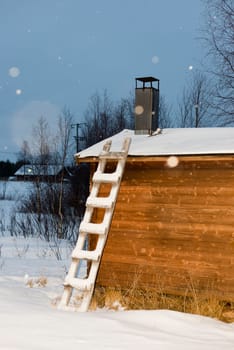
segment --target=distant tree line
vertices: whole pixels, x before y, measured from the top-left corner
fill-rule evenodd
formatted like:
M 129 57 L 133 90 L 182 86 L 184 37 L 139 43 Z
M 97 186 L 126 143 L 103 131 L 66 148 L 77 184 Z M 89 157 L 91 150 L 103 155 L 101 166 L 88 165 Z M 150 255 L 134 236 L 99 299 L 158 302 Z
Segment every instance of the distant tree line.
M 134 94 L 130 93 L 128 97 L 123 98 L 117 102 L 112 101 L 106 89 L 101 95 L 98 91 L 91 96 L 86 110 L 84 114 L 84 123 L 81 123 L 81 138 L 82 142 L 80 144 L 85 148 L 90 146 L 125 129 L 134 129 L 135 125 L 135 99 Z M 160 128 L 173 127 L 175 123 L 172 114 L 172 107 L 167 102 L 165 96 L 160 96 L 159 105 L 159 114 L 158 116 Z
M 7 178 L 14 175 L 14 174 L 23 164 L 23 162 L 22 161 L 12 162 L 8 160 L 6 161 L 0 161 L 0 178 Z
M 89 103 L 87 108 L 84 114 L 84 123 L 82 123 L 82 138 L 84 141 L 83 145 L 87 147 L 119 132 L 124 129 L 133 128 L 134 124 L 134 99 L 131 95 L 129 98 L 122 98 L 119 102 L 115 103 L 111 100 L 106 89 L 102 95 L 97 92 L 90 97 Z

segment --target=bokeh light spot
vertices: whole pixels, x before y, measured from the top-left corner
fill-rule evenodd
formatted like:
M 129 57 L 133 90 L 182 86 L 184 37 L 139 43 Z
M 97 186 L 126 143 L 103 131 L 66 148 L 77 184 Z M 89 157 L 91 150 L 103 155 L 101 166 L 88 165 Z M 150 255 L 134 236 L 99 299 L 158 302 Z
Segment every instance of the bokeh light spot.
M 20 74 L 20 69 L 17 67 L 11 67 L 8 72 L 11 77 L 14 78 L 18 77 Z
M 152 57 L 152 63 L 154 64 L 158 64 L 159 62 L 159 57 L 155 55 L 155 56 Z
M 144 108 L 140 105 L 139 105 L 135 107 L 135 113 L 136 115 L 140 115 L 143 114 L 144 110 Z
M 20 89 L 16 89 L 16 93 L 15 91 L 16 95 L 21 95 L 22 94 L 22 90 Z
M 175 156 L 171 156 L 167 159 L 166 164 L 167 166 L 171 168 L 177 167 L 179 163 L 179 159 Z

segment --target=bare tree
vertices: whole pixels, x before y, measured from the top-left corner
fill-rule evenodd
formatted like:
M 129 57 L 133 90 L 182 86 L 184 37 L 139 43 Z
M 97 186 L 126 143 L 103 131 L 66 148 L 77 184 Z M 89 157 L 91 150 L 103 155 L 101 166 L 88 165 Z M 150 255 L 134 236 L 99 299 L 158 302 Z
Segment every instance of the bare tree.
M 31 151 L 29 146 L 28 141 L 24 140 L 23 141 L 20 151 L 18 155 L 18 160 L 24 164 L 31 163 L 32 157 Z
M 134 117 L 134 101 L 131 96 L 128 98 L 122 98 L 115 106 L 113 113 L 113 132 L 118 132 L 124 129 L 130 129 L 133 127 Z
M 48 176 L 48 167 L 50 163 L 50 157 L 51 153 L 50 149 L 51 141 L 50 143 L 51 136 L 48 123 L 44 117 L 39 117 L 37 124 L 33 126 L 32 135 L 31 151 L 32 157 L 31 161 L 32 169 L 32 175 L 34 175 L 34 188 L 36 197 L 36 201 L 35 203 L 37 216 L 40 223 L 41 221 L 41 217 L 43 209 L 43 200 L 42 196 L 43 190 L 43 185 L 41 180 L 42 176 L 45 178 Z
M 59 238 L 66 238 L 69 233 L 68 230 L 69 225 L 74 224 L 74 218 L 76 215 L 77 223 L 80 221 L 77 218 L 75 209 L 71 208 L 70 201 L 70 184 L 64 182 L 65 178 L 65 174 L 68 170 L 71 141 L 71 127 L 73 120 L 72 114 L 65 107 L 58 119 L 58 123 L 52 133 L 49 129 L 49 125 L 44 118 L 40 118 L 34 127 L 32 132 L 33 138 L 32 144 L 28 146 L 32 155 L 32 174 L 34 171 L 34 178 L 32 191 L 27 199 L 22 203 L 21 210 L 38 215 L 31 215 L 39 232 L 37 232 L 48 240 L 55 240 Z M 27 144 L 24 142 L 24 146 Z
M 127 107 L 126 103 L 124 99 L 122 99 L 120 103 L 114 108 L 113 115 L 113 130 L 119 131 L 127 128 L 127 124 L 126 115 Z
M 89 104 L 85 113 L 85 123 L 82 129 L 82 133 L 85 140 L 86 146 L 89 146 L 111 135 L 110 127 L 111 129 L 111 117 L 112 117 L 111 113 L 112 109 L 111 102 L 108 96 L 106 90 L 103 95 L 104 96 L 100 96 L 98 92 L 92 95 L 89 101 Z
M 70 165 L 71 161 L 71 155 L 73 158 L 73 153 L 71 153 L 72 145 L 71 138 L 72 140 L 72 131 L 73 119 L 73 115 L 68 108 L 65 107 L 62 111 L 58 118 L 57 131 L 57 133 L 55 137 L 54 147 L 54 153 L 57 155 L 56 162 L 62 166 L 64 166 L 69 163 Z
M 82 127 L 82 135 L 85 140 L 85 147 L 89 146 L 106 138 L 124 129 L 124 128 L 128 128 L 131 124 L 131 118 L 133 109 L 131 105 L 131 101 L 127 99 L 121 99 L 121 101 L 116 104 L 112 102 L 108 95 L 106 89 L 102 97 L 98 92 L 91 96 L 88 107 L 85 113 L 85 122 Z
M 71 126 L 73 122 L 73 117 L 68 108 L 64 108 L 61 115 L 59 116 L 58 123 L 58 133 L 57 137 L 58 145 L 57 143 L 58 151 L 56 153 L 58 156 L 59 163 L 61 167 L 61 173 L 59 186 L 60 188 L 58 192 L 59 193 L 58 198 L 58 214 L 59 218 L 58 225 L 58 237 L 61 238 L 63 237 L 63 219 L 64 215 L 63 210 L 64 185 L 64 179 L 66 162 L 69 155 L 69 151 L 71 138 Z
M 160 96 L 159 101 L 158 120 L 158 124 L 160 128 L 168 128 L 173 127 L 174 123 L 172 119 L 170 118 L 172 118 L 171 113 L 172 115 L 172 107 L 169 105 L 168 104 L 165 97 L 161 95 Z
M 216 78 L 215 82 L 216 86 L 215 93 L 216 100 L 215 105 L 217 116 L 224 117 L 220 123 L 221 124 L 225 124 L 234 123 L 234 93 L 233 95 L 234 87 L 234 4 L 233 0 L 204 0 L 206 5 L 206 25 L 204 31 L 204 37 L 208 54 L 213 60 L 212 69 L 209 65 L 208 71 Z
M 50 150 L 51 144 L 51 135 L 49 126 L 47 121 L 44 117 L 40 117 L 38 120 L 37 124 L 34 125 L 32 133 L 32 138 L 31 151 L 33 159 L 34 164 L 43 165 L 48 165 L 50 162 L 51 148 Z
M 129 129 L 134 129 L 135 125 L 135 96 L 132 90 L 129 94 L 129 96 L 124 99 L 126 107 L 126 114 L 127 124 Z
M 85 123 L 81 126 L 82 136 L 85 140 L 85 148 L 125 129 L 134 129 L 135 125 L 135 98 L 131 92 L 127 98 L 123 98 L 116 103 L 112 102 L 105 89 L 105 91 L 102 97 L 98 92 L 91 96 L 88 107 L 85 113 Z M 171 112 L 172 108 L 167 103 L 165 97 L 160 97 L 159 108 L 159 124 L 161 128 L 171 127 L 173 126 L 173 122 L 171 118 Z
M 212 89 L 209 80 L 205 74 L 197 71 L 195 71 L 192 75 L 186 86 L 183 90 L 182 96 L 180 101 L 178 105 L 179 109 L 178 114 L 179 125 L 182 127 L 193 127 L 210 126 L 215 124 L 215 120 L 211 119 L 211 115 L 212 95 Z

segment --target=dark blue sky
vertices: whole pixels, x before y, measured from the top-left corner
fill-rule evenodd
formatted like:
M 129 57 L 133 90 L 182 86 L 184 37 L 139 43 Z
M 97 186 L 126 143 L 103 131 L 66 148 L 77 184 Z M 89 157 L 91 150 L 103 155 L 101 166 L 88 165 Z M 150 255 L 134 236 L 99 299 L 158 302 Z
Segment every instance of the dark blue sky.
M 52 123 L 64 105 L 69 107 L 77 121 L 81 121 L 90 96 L 98 90 L 101 94 L 106 87 L 112 100 L 116 101 L 134 91 L 135 83 L 134 78 L 140 76 L 154 76 L 160 79 L 161 92 L 171 104 L 175 104 L 188 76 L 192 69 L 199 69 L 204 55 L 201 44 L 197 38 L 203 21 L 202 14 L 203 8 L 201 0 L 70 0 L 0 0 L 0 159 L 10 158 L 11 152 L 17 152 L 22 140 L 28 138 L 33 124 L 42 115 L 50 119 Z

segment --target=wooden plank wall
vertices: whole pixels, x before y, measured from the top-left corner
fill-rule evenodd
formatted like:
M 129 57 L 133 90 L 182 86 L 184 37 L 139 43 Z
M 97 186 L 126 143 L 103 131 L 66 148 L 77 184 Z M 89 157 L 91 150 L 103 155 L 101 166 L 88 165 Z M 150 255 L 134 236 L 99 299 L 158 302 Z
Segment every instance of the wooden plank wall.
M 128 161 L 121 187 L 111 229 L 104 252 L 96 284 L 107 286 L 115 286 L 128 287 L 137 280 L 139 286 L 147 286 L 175 294 L 186 294 L 194 288 L 198 291 L 212 290 L 219 297 L 226 300 L 234 300 L 234 160 L 225 161 L 221 160 L 205 160 L 196 157 L 188 162 L 182 157 L 178 166 L 174 168 L 165 167 L 165 162 L 132 162 Z M 102 189 L 102 195 L 107 193 Z

